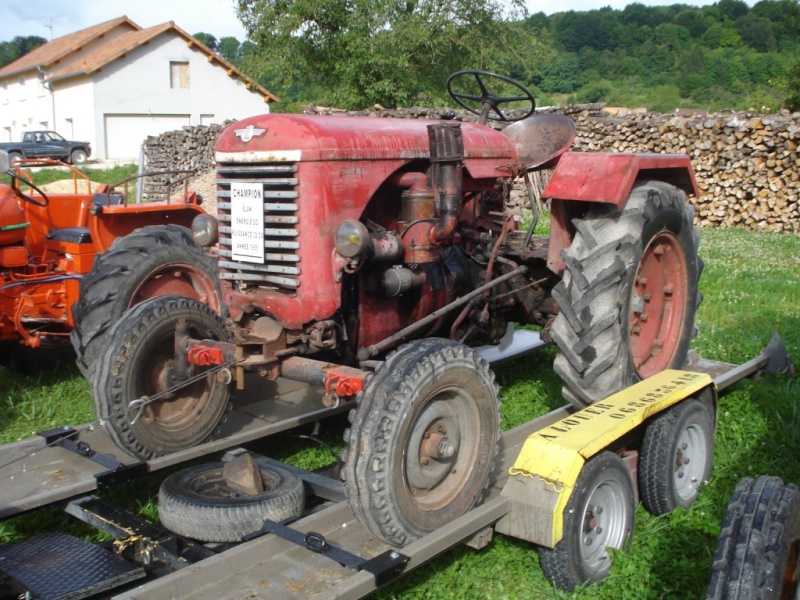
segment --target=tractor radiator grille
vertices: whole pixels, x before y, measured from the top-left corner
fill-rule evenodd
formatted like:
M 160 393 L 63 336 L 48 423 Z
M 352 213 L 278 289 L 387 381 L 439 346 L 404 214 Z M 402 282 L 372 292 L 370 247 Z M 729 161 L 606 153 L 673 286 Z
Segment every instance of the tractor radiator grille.
M 236 281 L 239 288 L 254 287 L 265 287 L 289 292 L 298 288 L 300 284 L 300 257 L 297 179 L 297 166 L 292 163 L 279 163 L 259 164 L 242 165 L 221 164 L 217 166 L 217 190 L 220 246 L 220 279 Z M 263 186 L 264 208 L 264 232 L 265 262 L 260 264 L 233 260 L 231 234 L 231 184 L 238 183 L 259 183 Z

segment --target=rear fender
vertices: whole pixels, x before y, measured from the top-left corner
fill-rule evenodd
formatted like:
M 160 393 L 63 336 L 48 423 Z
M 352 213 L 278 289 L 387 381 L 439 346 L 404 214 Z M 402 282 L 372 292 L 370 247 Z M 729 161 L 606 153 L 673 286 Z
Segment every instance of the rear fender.
M 671 184 L 683 190 L 688 195 L 700 196 L 689 155 L 658 154 L 590 153 L 568 152 L 562 155 L 542 196 L 552 200 L 552 220 L 547 265 L 557 275 L 562 276 L 565 266 L 560 252 L 571 244 L 574 232 L 572 220 L 583 215 L 592 203 L 612 204 L 621 212 L 635 183 L 640 180 L 655 180 Z
M 95 214 L 90 214 L 88 223 L 95 249 L 98 253 L 107 250 L 116 238 L 125 236 L 136 229 L 150 225 L 179 225 L 190 229 L 194 217 L 205 212 L 198 204 L 190 201 L 182 202 L 156 202 L 110 206 L 101 206 L 94 210 Z

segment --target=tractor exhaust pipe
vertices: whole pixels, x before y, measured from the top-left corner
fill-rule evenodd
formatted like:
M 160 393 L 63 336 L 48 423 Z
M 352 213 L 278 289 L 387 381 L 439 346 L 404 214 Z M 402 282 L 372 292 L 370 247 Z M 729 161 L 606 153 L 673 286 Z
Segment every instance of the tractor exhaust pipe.
M 460 124 L 456 123 L 442 123 L 428 126 L 430 153 L 430 159 L 435 169 L 434 179 L 435 183 L 435 192 L 438 200 L 437 205 L 440 215 L 440 221 L 430 230 L 429 239 L 435 246 L 449 239 L 455 230 L 462 205 L 462 185 L 461 162 L 464 157 L 463 136 Z

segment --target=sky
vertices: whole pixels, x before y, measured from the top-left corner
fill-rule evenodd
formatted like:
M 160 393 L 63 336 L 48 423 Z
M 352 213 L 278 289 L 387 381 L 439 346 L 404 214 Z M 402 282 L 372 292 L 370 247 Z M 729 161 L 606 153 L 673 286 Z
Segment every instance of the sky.
M 235 13 L 235 0 L 0 0 L 0 41 L 9 41 L 17 36 L 37 35 L 49 39 L 62 36 L 99 23 L 125 15 L 144 29 L 172 20 L 187 33 L 207 32 L 219 39 L 228 35 L 244 42 L 245 32 Z M 616 9 L 623 8 L 633 0 L 527 0 L 529 13 L 543 12 L 547 14 L 570 10 L 583 11 L 610 6 Z M 715 0 L 639 0 L 644 4 L 653 6 L 680 3 L 699 6 L 713 4 Z M 746 0 L 750 6 L 756 0 Z

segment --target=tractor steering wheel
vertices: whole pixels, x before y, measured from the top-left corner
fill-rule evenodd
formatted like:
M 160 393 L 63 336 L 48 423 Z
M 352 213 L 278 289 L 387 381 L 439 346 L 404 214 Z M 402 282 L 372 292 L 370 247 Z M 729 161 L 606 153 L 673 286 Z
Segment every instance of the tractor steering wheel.
M 7 174 L 14 179 L 29 186 L 41 195 L 43 199 L 41 202 L 26 194 L 20 189 L 19 184 L 11 186 L 16 195 L 25 201 L 40 207 L 47 207 L 49 203 L 49 198 L 42 190 L 31 181 L 25 179 L 10 171 Z
M 531 92 L 521 84 L 508 77 L 481 70 L 464 70 L 453 74 L 447 80 L 447 90 L 451 97 L 462 107 L 468 111 L 480 116 L 479 123 L 484 124 L 489 120 L 510 122 L 523 120 L 535 112 L 535 100 Z M 496 79 L 521 91 L 523 95 L 512 96 L 508 95 L 502 96 L 491 93 L 487 88 L 483 79 Z M 452 90 L 455 80 L 462 84 L 465 83 L 459 80 L 473 75 L 478 87 L 479 93 L 471 94 Z M 522 116 L 513 117 L 500 109 L 501 105 L 513 102 L 525 102 L 523 109 L 528 111 Z M 470 106 L 467 102 L 478 103 L 480 107 Z M 498 85 L 496 81 L 493 85 Z

